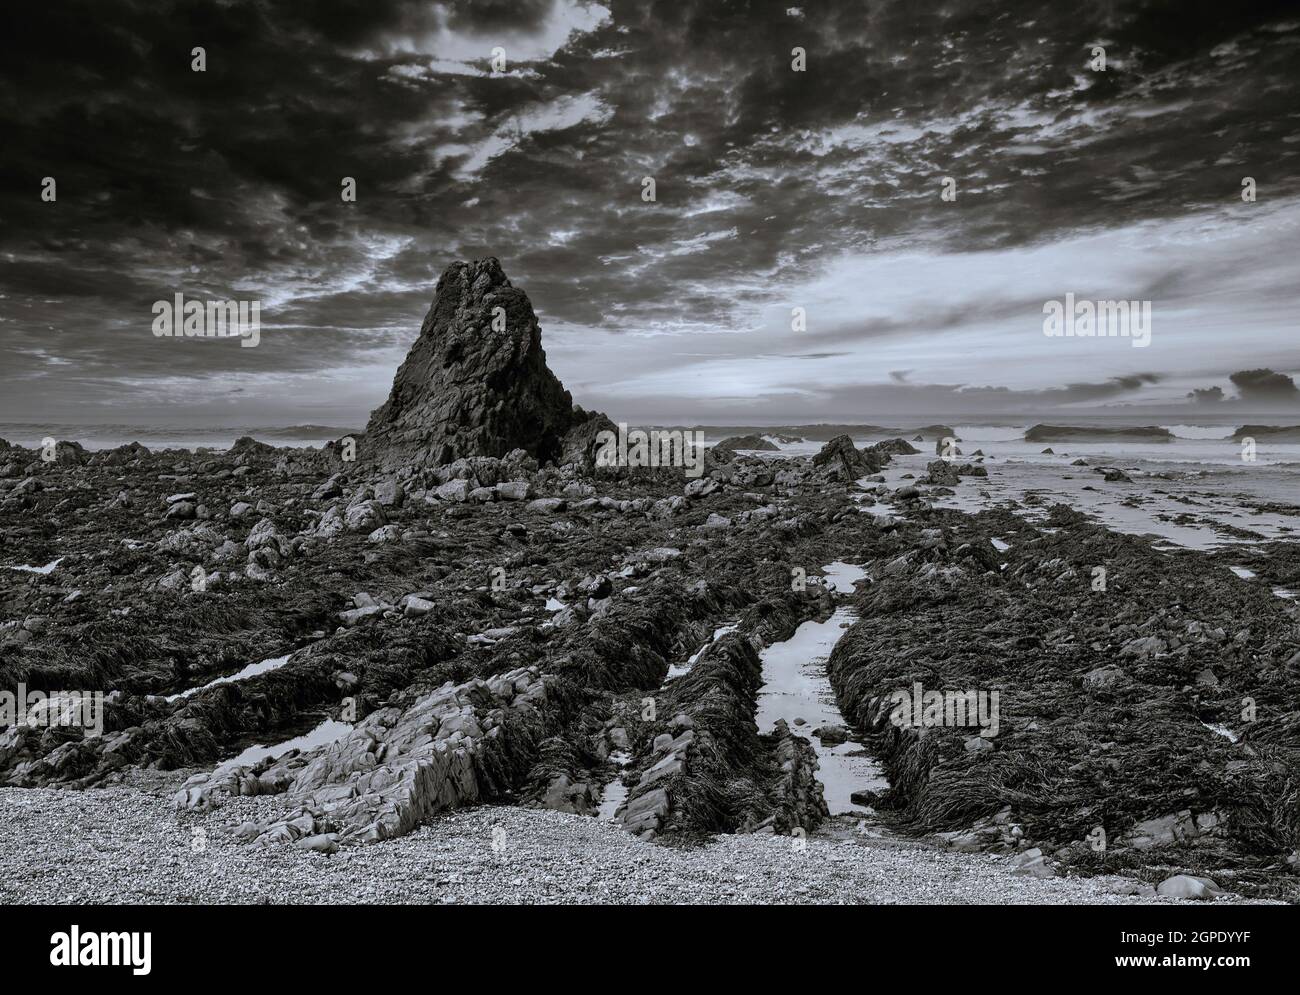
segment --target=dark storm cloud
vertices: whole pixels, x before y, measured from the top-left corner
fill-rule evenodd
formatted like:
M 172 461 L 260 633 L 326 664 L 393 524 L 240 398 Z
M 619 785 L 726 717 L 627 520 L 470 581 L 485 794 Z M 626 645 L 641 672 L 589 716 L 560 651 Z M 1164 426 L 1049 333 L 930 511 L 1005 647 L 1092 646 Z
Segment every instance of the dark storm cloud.
M 1064 386 L 1033 391 L 1009 391 L 1003 387 L 969 387 L 960 389 L 963 398 L 1000 398 L 1013 394 L 1016 401 L 1041 406 L 1054 407 L 1113 398 L 1126 393 L 1139 390 L 1145 385 L 1159 383 L 1160 377 L 1154 374 L 1140 374 L 1133 376 L 1118 376 L 1104 382 L 1096 383 L 1081 382 L 1068 384 Z
M 1223 402 L 1224 394 L 1222 388 L 1215 386 L 1208 388 L 1200 388 L 1194 389 L 1185 396 L 1196 404 L 1211 405 Z
M 366 378 L 343 422 L 379 399 L 417 328 L 441 269 L 453 259 L 494 254 L 531 297 L 574 382 L 601 384 L 595 348 L 642 336 L 745 332 L 756 308 L 788 304 L 789 287 L 817 282 L 831 258 L 905 248 L 954 254 L 1010 248 L 1234 205 L 1242 175 L 1254 175 L 1273 202 L 1300 193 L 1295 134 L 1297 28 L 1280 2 L 1047 4 L 1032 2 L 763 3 L 708 0 L 549 0 L 172 2 L 64 0 L 16 7 L 0 44 L 0 62 L 11 82 L 0 97 L 5 146 L 0 162 L 0 327 L 6 418 L 39 404 L 170 404 L 187 391 L 228 394 L 234 381 L 276 378 L 286 412 L 316 387 L 312 373 Z M 263 345 L 256 349 L 163 347 L 148 334 L 151 301 L 175 294 L 263 299 Z M 915 314 L 849 317 L 812 330 L 796 350 L 770 342 L 700 346 L 704 353 L 835 361 L 843 344 L 908 334 Z M 926 317 L 940 332 L 977 320 L 1010 322 L 1024 301 L 1012 294 L 946 305 L 941 286 Z M 1136 389 L 1121 380 L 1042 389 L 1049 398 L 1104 397 Z M 1154 297 L 1196 283 L 1174 259 L 1144 279 Z M 1086 69 L 1094 44 L 1106 46 L 1107 72 Z M 42 177 L 58 179 L 58 202 L 39 200 Z M 357 203 L 339 200 L 342 177 L 357 179 Z M 790 71 L 793 46 L 807 49 L 807 72 Z M 206 48 L 207 72 L 190 71 L 193 46 Z M 957 201 L 939 199 L 943 177 L 956 180 Z M 494 46 L 505 49 L 508 72 L 491 71 Z M 644 176 L 658 185 L 654 204 L 640 199 Z M 971 387 L 951 391 L 982 404 Z
M 1292 377 L 1266 369 L 1255 369 L 1235 372 L 1229 376 L 1229 380 L 1237 389 L 1243 401 L 1300 401 L 1300 389 L 1296 385 Z
M 1293 412 L 1300 403 L 1300 389 L 1291 376 L 1265 368 L 1232 372 L 1226 379 L 1236 391 L 1236 396 L 1229 396 L 1221 386 L 1194 388 L 1185 397 L 1195 405 L 1203 407 L 1209 406 L 1223 412 Z
M 889 406 L 896 405 L 905 410 L 920 412 L 925 410 L 978 412 L 990 414 L 1010 414 L 1029 411 L 1051 411 L 1086 402 L 1117 398 L 1140 390 L 1145 385 L 1159 382 L 1159 377 L 1151 373 L 1135 376 L 1121 376 L 1102 382 L 1082 382 L 1035 390 L 1014 389 L 1004 386 L 975 386 L 956 384 L 916 384 L 900 382 L 876 386 L 866 385 L 844 392 L 841 401 L 847 403 L 855 397 L 859 405 L 869 399 L 873 411 L 888 410 Z
M 748 424 L 797 424 L 810 420 L 825 420 L 825 410 L 836 411 L 842 420 L 881 424 L 897 424 L 899 419 L 935 417 L 1020 417 L 1040 419 L 1053 416 L 1066 418 L 1079 412 L 1079 404 L 1104 400 L 1131 400 L 1141 396 L 1143 387 L 1159 382 L 1153 375 L 1116 377 L 1102 382 L 1084 382 L 1032 390 L 998 386 L 907 382 L 865 383 L 827 389 L 821 384 L 794 381 L 780 392 L 725 396 L 719 393 L 695 407 L 707 420 L 719 421 L 728 411 L 746 416 Z

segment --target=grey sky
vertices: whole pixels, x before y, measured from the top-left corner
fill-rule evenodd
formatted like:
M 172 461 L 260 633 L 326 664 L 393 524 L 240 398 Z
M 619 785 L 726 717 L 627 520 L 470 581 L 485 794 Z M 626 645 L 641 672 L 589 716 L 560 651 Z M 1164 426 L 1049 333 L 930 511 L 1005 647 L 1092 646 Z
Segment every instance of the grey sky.
M 1230 373 L 1258 368 L 1300 374 L 1294 302 L 1300 274 L 1300 17 L 1285 4 L 932 2 L 777 4 L 711 2 L 347 2 L 340 0 L 165 4 L 117 1 L 24 5 L 0 47 L 10 84 L 0 97 L 0 420 L 359 425 L 385 395 L 444 267 L 454 259 L 496 254 L 539 311 L 549 362 L 580 404 L 629 420 L 730 423 L 1093 411 L 1121 403 L 1205 412 L 1187 393 L 1219 385 L 1229 406 L 1300 411 L 1287 391 L 1238 402 Z M 152 337 L 150 304 L 179 292 L 202 298 L 255 297 L 263 301 L 261 346 Z M 1081 298 L 1152 300 L 1153 342 L 1045 338 L 1041 306 L 1070 292 Z M 357 178 L 357 203 L 339 199 L 341 177 Z M 208 72 L 190 71 L 192 46 L 206 47 Z M 57 202 L 40 201 L 42 177 L 57 178 Z M 1241 201 L 1242 177 L 1257 180 L 1257 202 Z M 1094 45 L 1106 48 L 1106 72 L 1089 69 Z M 807 72 L 791 71 L 793 46 L 807 50 Z M 655 177 L 657 202 L 642 201 L 642 177 Z M 791 330 L 792 307 L 806 309 L 807 330 Z M 493 47 L 505 49 L 507 72 L 491 70 Z M 944 177 L 956 180 L 956 201 L 940 198 Z

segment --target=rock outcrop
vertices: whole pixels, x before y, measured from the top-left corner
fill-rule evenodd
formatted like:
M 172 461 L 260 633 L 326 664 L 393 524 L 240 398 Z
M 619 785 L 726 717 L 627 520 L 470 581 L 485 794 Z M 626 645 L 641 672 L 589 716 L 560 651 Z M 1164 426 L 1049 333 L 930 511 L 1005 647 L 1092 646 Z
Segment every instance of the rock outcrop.
M 893 438 L 879 442 L 867 447 L 869 451 L 889 455 L 910 455 L 919 454 L 921 451 L 902 438 Z
M 830 478 L 847 481 L 854 480 L 879 471 L 883 462 L 873 453 L 863 453 L 856 448 L 851 437 L 847 435 L 840 435 L 828 442 L 813 458 L 813 466 L 822 471 Z
M 761 435 L 750 434 L 743 436 L 729 437 L 716 444 L 713 448 L 720 451 L 734 452 L 739 451 L 761 451 L 778 452 L 780 448 Z
M 618 428 L 608 417 L 598 412 L 587 412 L 579 406 L 574 406 L 571 424 L 560 443 L 560 453 L 556 461 L 561 465 L 576 463 L 589 469 L 594 465 L 596 452 L 600 449 L 599 433 L 607 431 L 617 434 Z
M 397 373 L 388 400 L 372 413 L 366 431 L 368 459 L 385 467 L 442 465 L 463 457 L 504 455 L 521 448 L 542 463 L 560 459 L 565 451 L 565 435 L 576 422 L 586 424 L 591 416 L 574 409 L 570 395 L 547 366 L 539 326 L 528 296 L 510 283 L 496 258 L 454 263 L 443 272 L 418 338 Z
M 1253 424 L 1247 424 L 1238 428 L 1233 434 L 1231 438 L 1235 441 L 1239 442 L 1247 438 L 1262 439 L 1268 442 L 1281 443 L 1289 443 L 1300 442 L 1300 426 L 1273 426 Z
M 1024 438 L 1025 442 L 1075 442 L 1079 443 L 1098 442 L 1172 442 L 1175 436 L 1168 429 L 1158 426 L 1119 428 L 1064 426 L 1036 424 L 1025 432 Z
M 282 760 L 197 775 L 189 780 L 174 799 L 178 809 L 213 808 L 223 795 L 282 795 L 290 811 L 266 822 L 242 825 L 239 835 L 260 844 L 291 843 L 313 849 L 318 839 L 333 845 L 373 841 L 403 835 L 434 814 L 493 797 L 504 785 L 493 783 L 493 775 L 518 762 L 519 740 L 533 741 L 543 726 L 539 709 L 546 701 L 546 684 L 534 668 L 518 668 L 500 676 L 453 686 L 450 682 L 405 708 L 387 707 L 373 712 L 344 738 L 313 754 L 292 753 Z

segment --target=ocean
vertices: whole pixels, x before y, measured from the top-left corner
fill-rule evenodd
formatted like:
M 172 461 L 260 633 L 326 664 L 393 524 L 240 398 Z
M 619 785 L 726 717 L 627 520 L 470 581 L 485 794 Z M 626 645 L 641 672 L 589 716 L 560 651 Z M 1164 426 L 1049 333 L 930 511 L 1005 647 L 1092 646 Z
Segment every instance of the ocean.
M 1026 442 L 1023 435 L 1032 426 L 1028 423 L 1020 426 L 976 424 L 953 424 L 960 450 L 967 458 L 977 449 L 989 456 L 1026 462 L 1054 463 L 1065 452 L 1074 457 L 1137 461 L 1156 464 L 1247 466 L 1252 464 L 1242 459 L 1242 444 L 1231 439 L 1236 425 L 1206 427 L 1176 424 L 1159 425 L 1176 436 L 1171 442 L 1108 441 L 1104 442 Z M 1277 443 L 1257 440 L 1253 465 L 1300 464 L 1300 443 Z M 773 433 L 783 430 L 764 428 L 752 430 L 777 444 L 779 452 L 759 453 L 768 456 L 816 454 L 825 443 L 818 440 L 789 443 L 780 442 Z M 889 436 L 874 435 L 853 437 L 857 447 L 867 446 Z M 934 440 L 912 444 L 931 456 L 934 452 Z M 706 442 L 711 445 L 721 440 L 722 436 L 714 437 L 706 427 Z M 900 431 L 899 435 L 911 441 L 916 432 Z M 1045 448 L 1052 448 L 1055 455 L 1042 453 Z
M 239 437 L 248 436 L 274 446 L 319 448 L 329 441 L 350 434 L 360 434 L 361 429 L 311 425 L 287 426 L 177 426 L 105 424 L 0 423 L 0 439 L 29 448 L 39 448 L 46 438 L 80 443 L 87 450 L 103 450 L 137 442 L 151 449 L 228 449 Z
M 1173 442 L 1036 443 L 1023 441 L 1029 423 L 1021 425 L 954 424 L 961 451 L 967 456 L 981 448 L 987 456 L 1029 462 L 1053 462 L 1055 457 L 1041 453 L 1050 446 L 1058 458 L 1064 451 L 1079 457 L 1195 465 L 1242 466 L 1242 446 L 1231 438 L 1236 425 L 1202 426 L 1179 424 L 1161 425 L 1175 435 Z M 37 449 L 46 438 L 79 442 L 87 450 L 103 450 L 138 441 L 150 449 L 171 448 L 195 450 L 200 448 L 227 449 L 243 435 L 277 446 L 318 448 L 345 435 L 362 433 L 360 428 L 312 425 L 282 426 L 172 426 L 158 425 L 19 423 L 0 423 L 0 440 Z M 1255 465 L 1300 464 L 1300 443 L 1259 442 L 1255 454 Z M 793 430 L 767 427 L 747 430 L 776 442 L 780 452 L 760 455 L 812 455 L 821 449 L 825 441 L 778 442 L 775 433 L 796 434 Z M 890 436 L 877 434 L 854 436 L 855 445 L 866 446 Z M 705 426 L 706 443 L 712 445 L 726 436 Z M 932 455 L 934 441 L 913 444 Z M 896 434 L 911 440 L 916 431 L 901 429 Z M 738 434 L 736 428 L 727 428 L 726 435 Z

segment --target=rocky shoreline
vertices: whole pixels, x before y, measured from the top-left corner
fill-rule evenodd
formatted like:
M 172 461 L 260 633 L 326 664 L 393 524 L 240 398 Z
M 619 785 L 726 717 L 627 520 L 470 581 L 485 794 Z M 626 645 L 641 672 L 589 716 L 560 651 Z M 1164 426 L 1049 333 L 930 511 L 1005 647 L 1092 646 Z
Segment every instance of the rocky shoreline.
M 93 831 L 108 834 L 141 777 L 166 788 L 168 809 L 145 803 L 159 838 L 198 827 L 234 852 L 288 852 L 286 859 L 360 861 L 373 849 L 498 818 L 621 835 L 616 851 L 653 863 L 664 846 L 772 856 L 811 839 L 834 850 L 836 833 L 877 833 L 961 852 L 952 862 L 1043 882 L 1065 901 L 1099 894 L 1079 879 L 1120 873 L 1132 895 L 1209 898 L 1227 893 L 1295 901 L 1300 807 L 1300 637 L 1294 603 L 1225 570 L 1216 553 L 1172 552 L 1150 538 L 1115 533 L 1068 507 L 1009 501 L 973 515 L 939 506 L 947 497 L 988 485 L 986 458 L 929 459 L 900 476 L 892 462 L 921 452 L 901 437 L 863 448 L 841 434 L 808 458 L 709 451 L 697 478 L 674 466 L 602 467 L 591 457 L 604 417 L 577 409 L 545 366 L 532 308 L 494 264 L 457 264 L 445 276 L 420 338 L 366 435 L 314 450 L 277 449 L 246 437 L 228 451 L 149 450 L 135 444 L 92 454 L 67 441 L 40 452 L 0 442 L 0 678 L 54 695 L 36 714 L 48 718 L 72 690 L 103 694 L 102 735 L 44 720 L 0 730 L 0 787 L 8 804 L 75 812 L 80 798 Z M 756 723 L 765 650 L 846 605 L 856 619 L 832 650 L 827 671 L 848 730 Z M 855 799 L 869 811 L 861 826 L 829 817 L 810 735 L 826 743 L 852 735 L 883 765 L 890 787 Z M 961 720 L 900 724 L 887 701 L 911 688 L 1000 697 L 996 730 Z M 1300 569 L 1295 544 L 1276 542 L 1256 565 L 1269 580 L 1292 584 Z M 834 561 L 858 564 L 867 575 L 852 594 L 832 591 L 821 575 Z M 908 900 L 903 892 L 865 889 L 846 900 Z M 912 440 L 941 449 L 946 425 Z M 978 900 L 943 874 L 953 901 Z M 852 854 L 875 861 L 883 843 Z
M 194 453 L 109 453 L 40 469 L 40 489 L 8 487 L 5 559 L 12 565 L 60 561 L 49 573 L 6 570 L 4 645 L 5 674 L 32 687 L 105 688 L 105 735 L 89 739 L 73 728 L 10 728 L 0 739 L 5 785 L 89 789 L 130 781 L 140 770 L 210 769 L 250 743 L 287 739 L 328 717 L 352 727 L 337 743 L 176 784 L 172 828 L 259 798 L 261 818 L 229 827 L 234 840 L 333 853 L 405 834 L 466 804 L 503 803 L 594 816 L 606 784 L 619 777 L 629 790 L 616 822 L 645 841 L 700 840 L 715 834 L 814 832 L 827 821 L 807 729 L 761 734 L 754 720 L 762 647 L 787 638 L 802 621 L 827 617 L 836 599 L 818 583 L 791 584 L 835 557 L 862 563 L 870 578 L 850 600 L 859 618 L 837 645 L 828 668 L 843 712 L 886 767 L 892 788 L 871 801 L 884 829 L 968 851 L 1030 856 L 1032 876 L 1122 874 L 1138 889 L 1187 873 L 1247 896 L 1293 898 L 1296 649 L 1292 608 L 1262 585 L 1204 573 L 1214 554 L 1160 552 L 1149 539 L 1115 534 L 1059 506 L 1041 526 L 1003 509 L 972 515 L 932 507 L 925 494 L 945 485 L 874 485 L 840 441 L 818 461 L 738 457 L 709 471 L 715 487 L 686 497 L 667 481 L 536 470 L 524 479 L 532 500 L 474 501 L 467 486 L 439 499 L 437 477 L 472 472 L 469 462 L 398 482 L 353 483 L 329 454 L 282 453 L 249 444 L 203 460 L 203 509 L 262 503 L 262 518 L 219 512 L 179 520 L 169 512 L 177 478 L 194 486 Z M 971 749 L 969 729 L 901 730 L 887 721 L 882 692 L 918 681 L 938 687 L 988 686 L 1001 690 L 1003 731 L 986 748 Z M 140 513 L 112 552 L 103 531 L 123 490 Z M 259 656 L 284 651 L 288 662 L 245 679 L 203 686 Z M 347 510 L 377 508 L 393 538 L 376 542 L 374 522 Z M 346 526 L 322 539 L 317 525 L 334 507 Z M 199 591 L 188 580 L 196 566 L 222 578 Z M 1107 591 L 1092 590 L 1092 567 L 1107 564 Z M 1256 721 L 1235 721 L 1244 697 L 1255 699 Z M 665 683 L 668 668 L 696 656 L 686 672 Z M 889 456 L 858 453 L 869 471 Z M 1104 851 L 1091 843 L 1097 825 L 1107 834 Z

